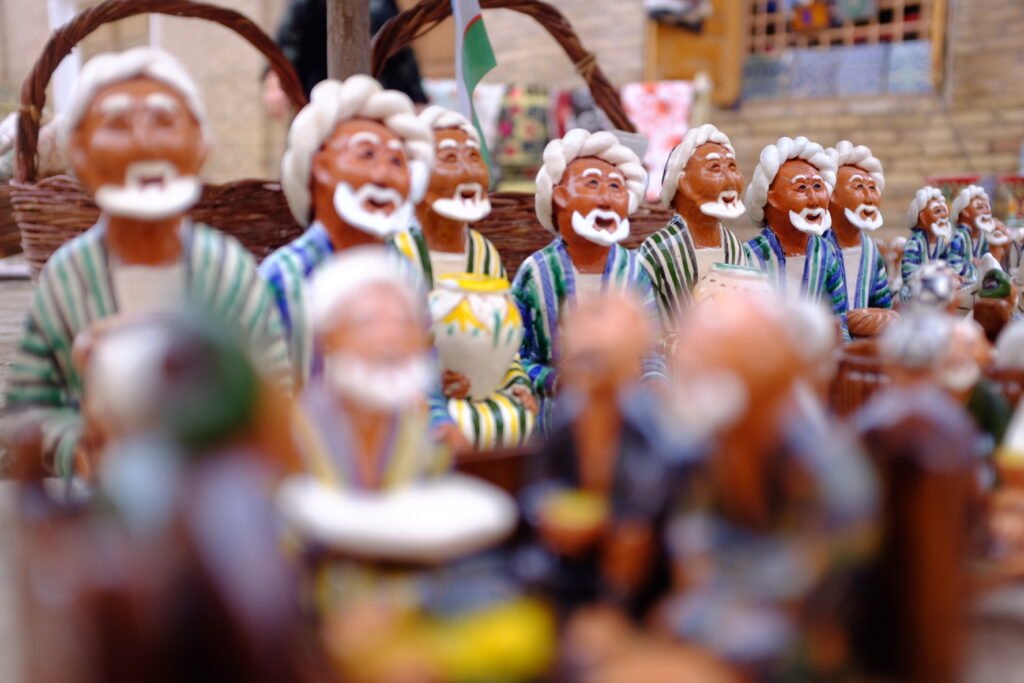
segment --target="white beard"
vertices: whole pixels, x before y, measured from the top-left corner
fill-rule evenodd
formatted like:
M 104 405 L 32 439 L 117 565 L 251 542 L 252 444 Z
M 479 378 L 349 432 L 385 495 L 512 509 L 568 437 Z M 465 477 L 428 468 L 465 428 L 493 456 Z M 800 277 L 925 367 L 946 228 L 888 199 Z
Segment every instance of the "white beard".
M 991 236 L 995 230 L 995 221 L 991 215 L 982 214 L 975 219 L 974 226 L 980 231 Z
M 798 230 L 805 233 L 820 236 L 824 234 L 827 230 L 831 228 L 831 214 L 824 208 L 815 209 L 805 208 L 798 215 L 796 212 L 790 211 L 789 215 L 792 225 Z M 814 223 L 809 220 L 809 215 L 815 212 L 819 212 L 822 216 L 820 223 Z
M 877 206 L 862 204 L 852 211 L 848 208 L 844 209 L 844 212 L 848 221 L 857 228 L 861 230 L 874 231 L 882 227 L 884 220 L 882 215 Z M 866 219 L 861 216 L 861 212 L 865 209 L 874 209 L 876 216 L 872 219 Z
M 576 234 L 596 244 L 609 247 L 620 242 L 628 237 L 630 232 L 629 218 L 622 218 L 616 212 L 594 209 L 585 217 L 577 211 L 572 216 L 572 226 Z M 596 228 L 596 221 L 601 218 L 615 220 L 615 229 L 610 232 Z
M 491 212 L 491 205 L 482 186 L 478 183 L 464 183 L 457 186 L 454 197 L 437 199 L 432 203 L 431 208 L 434 212 L 447 219 L 469 223 L 473 223 L 481 220 Z M 461 196 L 464 191 L 474 191 L 474 196 L 468 200 Z
M 337 183 L 332 203 L 338 215 L 343 221 L 365 232 L 383 239 L 404 231 L 411 225 L 413 210 L 411 202 L 393 189 L 379 186 L 371 183 L 364 184 L 355 192 L 348 183 Z M 369 198 L 382 202 L 391 202 L 395 208 L 389 213 L 368 210 L 363 206 Z
M 426 356 L 418 355 L 398 365 L 391 364 L 371 363 L 352 355 L 337 354 L 325 359 L 325 376 L 331 388 L 339 395 L 380 411 L 397 412 L 411 407 L 424 400 L 431 383 L 433 365 Z
M 743 215 L 746 211 L 746 207 L 739 199 L 739 193 L 734 190 L 728 190 L 720 193 L 718 199 L 713 202 L 706 202 L 700 206 L 700 211 L 704 214 L 722 220 L 728 220 L 737 218 Z
M 933 235 L 939 238 L 949 240 L 952 236 L 952 227 L 950 221 L 947 219 L 943 219 L 932 224 L 929 228 Z
M 997 246 L 1003 246 L 1009 243 L 1010 239 L 1009 236 L 1001 232 L 993 232 L 988 235 L 988 241 L 990 245 Z
M 126 169 L 125 185 L 103 185 L 95 192 L 95 201 L 99 207 L 108 214 L 141 220 L 161 220 L 184 213 L 198 201 L 202 192 L 202 184 L 197 176 L 180 176 L 172 163 L 160 161 L 134 162 Z M 145 182 L 158 178 L 160 182 Z

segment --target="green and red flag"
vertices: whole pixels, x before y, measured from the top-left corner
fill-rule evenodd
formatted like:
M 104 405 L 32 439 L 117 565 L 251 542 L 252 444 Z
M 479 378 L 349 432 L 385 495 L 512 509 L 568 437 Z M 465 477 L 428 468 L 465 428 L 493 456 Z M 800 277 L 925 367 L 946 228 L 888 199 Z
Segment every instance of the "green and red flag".
M 456 28 L 456 77 L 460 112 L 472 121 L 480 135 L 482 152 L 489 166 L 491 161 L 485 138 L 473 105 L 473 91 L 486 74 L 496 66 L 497 62 L 482 18 L 479 0 L 452 0 L 452 10 Z

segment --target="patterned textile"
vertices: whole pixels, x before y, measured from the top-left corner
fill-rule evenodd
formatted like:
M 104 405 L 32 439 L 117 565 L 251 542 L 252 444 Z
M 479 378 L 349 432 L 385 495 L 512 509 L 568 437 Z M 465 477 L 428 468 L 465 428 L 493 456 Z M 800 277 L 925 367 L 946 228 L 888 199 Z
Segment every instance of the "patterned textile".
M 905 301 L 909 299 L 911 277 L 918 268 L 928 262 L 935 260 L 944 260 L 958 274 L 965 271 L 964 263 L 966 251 L 962 238 L 959 234 L 954 233 L 952 241 L 948 242 L 943 239 L 937 239 L 935 245 L 930 245 L 926 234 L 923 229 L 915 227 L 911 229 L 911 235 L 906 244 L 902 261 L 901 272 L 903 287 L 901 291 L 901 300 Z
M 990 251 L 988 241 L 985 234 L 981 233 L 979 241 L 975 242 L 970 227 L 961 223 L 957 228 L 957 232 L 960 236 L 965 246 L 965 253 L 970 254 L 972 259 L 978 259 Z
M 41 416 L 47 469 L 63 477 L 73 474 L 73 456 L 82 428 L 79 412 L 83 390 L 82 379 L 72 361 L 72 346 L 78 334 L 87 330 L 95 323 L 118 313 L 119 307 L 112 282 L 106 239 L 106 221 L 102 217 L 99 223 L 61 247 L 44 267 L 33 296 L 25 327 L 7 385 L 7 405 L 13 409 L 36 409 Z M 236 240 L 204 225 L 184 223 L 182 235 L 189 303 L 235 326 L 247 337 L 255 365 L 263 374 L 289 384 L 288 352 L 279 317 L 268 289 L 257 274 L 254 258 Z
M 837 85 L 840 54 L 834 50 L 822 50 L 814 48 L 798 48 L 791 50 L 793 57 L 789 93 L 791 97 L 812 99 L 834 97 L 837 93 Z
M 888 93 L 931 93 L 933 89 L 931 70 L 931 41 L 908 41 L 891 44 L 888 74 Z
M 488 239 L 472 228 L 467 228 L 467 243 L 465 272 L 500 278 L 508 278 L 497 249 Z M 394 244 L 422 273 L 424 282 L 429 290 L 434 287 L 433 269 L 429 257 L 429 251 L 421 230 L 417 225 L 395 237 Z
M 842 96 L 878 95 L 885 92 L 890 44 L 878 44 L 876 45 L 861 45 L 831 48 L 838 54 L 836 77 L 837 95 Z
M 788 51 L 781 55 L 750 55 L 744 63 L 743 74 L 743 99 L 749 101 L 760 99 L 776 99 L 788 93 L 792 60 L 792 54 Z
M 892 308 L 893 301 L 884 260 L 873 239 L 862 231 L 860 235 L 861 241 L 861 252 L 860 267 L 855 277 L 845 271 L 845 263 L 841 257 L 839 262 L 843 267 L 843 278 L 847 285 L 848 293 L 852 291 L 852 296 L 848 296 L 848 310 L 872 307 L 877 308 Z M 831 229 L 826 235 L 838 253 L 842 256 L 842 249 Z
M 592 132 L 610 130 L 614 128 L 607 116 L 596 104 L 588 88 L 582 87 L 574 89 L 556 92 L 553 96 L 552 125 L 552 138 L 562 138 L 569 130 L 580 128 Z
M 835 0 L 835 10 L 836 18 L 840 21 L 847 21 L 856 22 L 865 21 L 877 16 L 879 11 L 877 0 Z
M 474 109 L 489 149 L 494 149 L 498 139 L 498 124 L 507 85 L 500 83 L 479 83 L 473 91 Z M 442 106 L 453 111 L 459 111 L 456 80 L 450 79 L 423 79 L 423 86 L 430 103 Z
M 548 123 L 550 104 L 549 92 L 544 88 L 537 86 L 532 87 L 510 86 L 505 93 L 498 125 L 498 142 L 494 156 L 503 173 L 503 179 L 528 179 L 532 181 L 543 162 L 543 151 L 548 141 Z
M 685 81 L 664 81 L 662 82 L 634 83 L 625 85 L 621 91 L 623 106 L 628 117 L 636 126 L 638 132 L 650 140 L 644 160 L 649 176 L 647 197 L 655 201 L 660 195 L 662 173 L 671 152 L 681 141 L 688 129 L 694 95 L 693 83 Z
M 686 222 L 677 214 L 666 226 L 646 239 L 638 250 L 639 258 L 653 285 L 664 328 L 672 325 L 681 309 L 691 302 L 691 291 L 703 274 L 699 272 L 696 250 Z M 720 225 L 725 264 L 748 266 L 747 255 L 742 244 L 730 230 Z
M 292 424 L 296 443 L 307 470 L 326 485 L 342 489 L 372 489 L 370 482 L 362 481 L 353 448 L 353 439 L 349 422 L 345 413 L 320 380 L 314 380 L 305 389 L 293 409 Z M 380 489 L 398 488 L 417 480 L 446 472 L 451 467 L 451 454 L 428 438 L 427 410 L 403 411 L 395 416 L 390 425 L 379 456 Z
M 812 301 L 819 301 L 830 306 L 834 314 L 840 318 L 844 339 L 849 340 L 846 320 L 848 307 L 841 256 L 828 239 L 814 235 L 808 236 L 801 295 Z M 777 237 L 771 229 L 766 227 L 760 234 L 747 243 L 750 262 L 768 274 L 785 297 L 787 295 L 786 258 Z
M 551 402 L 557 377 L 556 365 L 560 355 L 559 323 L 564 307 L 574 305 L 576 294 L 573 266 L 564 241 L 561 237 L 557 237 L 547 246 L 533 254 L 523 262 L 512 286 L 512 292 L 522 315 L 525 329 L 521 352 L 522 362 L 536 393 L 542 400 L 542 429 L 546 429 L 550 414 Z M 658 315 L 651 283 L 635 252 L 614 244 L 610 249 L 602 279 L 604 288 L 633 289 L 642 297 L 653 319 Z M 664 358 L 655 354 L 644 362 L 644 379 L 666 376 Z

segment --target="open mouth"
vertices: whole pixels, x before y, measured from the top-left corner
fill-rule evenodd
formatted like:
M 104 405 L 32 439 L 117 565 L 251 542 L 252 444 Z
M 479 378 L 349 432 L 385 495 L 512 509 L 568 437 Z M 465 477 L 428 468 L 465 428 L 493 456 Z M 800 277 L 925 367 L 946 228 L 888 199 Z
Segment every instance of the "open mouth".
M 870 207 L 863 207 L 860 212 L 861 217 L 867 220 L 872 220 L 876 216 L 877 212 L 876 208 Z
M 163 188 L 172 182 L 178 175 L 176 167 L 168 161 L 148 161 L 132 163 L 126 171 L 125 187 L 147 188 L 152 187 Z
M 728 191 L 723 191 L 719 197 L 719 201 L 726 206 L 734 206 L 739 200 L 739 196 L 738 191 L 730 190 Z
M 815 223 L 819 223 L 823 220 L 824 216 L 824 210 L 820 209 L 811 209 L 804 212 L 803 216 L 808 222 Z
M 595 218 L 594 224 L 598 229 L 606 231 L 613 231 L 617 226 L 616 220 L 610 217 L 598 216 L 600 217 Z

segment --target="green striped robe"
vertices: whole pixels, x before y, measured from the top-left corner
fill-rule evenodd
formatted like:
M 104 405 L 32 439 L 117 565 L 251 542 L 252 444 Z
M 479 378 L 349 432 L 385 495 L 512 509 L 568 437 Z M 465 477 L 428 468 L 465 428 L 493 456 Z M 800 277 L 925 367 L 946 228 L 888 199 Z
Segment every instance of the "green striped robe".
M 536 394 L 542 400 L 542 415 L 541 426 L 545 430 L 550 419 L 551 401 L 545 400 L 553 396 L 557 375 L 556 365 L 560 356 L 559 322 L 564 307 L 575 303 L 575 285 L 572 264 L 564 240 L 557 236 L 549 245 L 531 255 L 522 264 L 512 286 L 512 292 L 523 318 L 524 334 L 520 355 L 524 367 Z M 642 298 L 653 319 L 657 318 L 657 306 L 650 280 L 638 261 L 636 252 L 614 244 L 610 249 L 603 274 L 604 289 L 632 289 Z M 665 357 L 653 353 L 644 363 L 644 379 L 665 378 Z
M 982 232 L 976 242 L 969 225 L 959 224 L 956 233 L 960 235 L 964 257 L 961 268 L 957 272 L 963 278 L 964 284 L 970 284 L 978 281 L 980 275 L 974 262 L 990 251 L 986 235 Z
M 840 259 L 844 272 L 844 279 L 848 288 L 848 309 L 852 310 L 870 307 L 892 309 L 893 299 L 888 282 L 888 275 L 884 260 L 875 243 L 864 230 L 860 231 L 861 251 L 858 273 L 850 273 L 845 271 L 845 261 L 842 257 L 842 249 L 834 232 L 830 229 L 825 236 L 840 255 Z
M 667 329 L 674 327 L 677 316 L 684 307 L 692 302 L 691 292 L 703 274 L 698 272 L 697 251 L 686 222 L 677 214 L 666 226 L 646 239 L 638 250 L 640 261 L 652 282 L 663 324 Z M 725 264 L 748 266 L 747 255 L 741 243 L 731 231 L 719 224 Z
M 502 278 L 508 278 L 497 248 L 484 236 L 472 228 L 466 227 L 466 264 L 464 272 Z M 402 253 L 421 269 L 427 288 L 432 289 L 434 285 L 433 269 L 429 257 L 429 250 L 421 229 L 417 225 L 394 237 L 394 243 Z
M 72 474 L 74 453 L 82 428 L 79 412 L 83 389 L 81 377 L 72 362 L 72 347 L 76 336 L 98 321 L 118 313 L 118 305 L 108 262 L 105 219 L 94 227 L 62 246 L 49 260 L 39 278 L 7 386 L 7 403 L 10 408 L 36 411 L 42 419 L 45 464 L 53 472 L 64 477 Z M 249 343 L 258 370 L 288 386 L 290 377 L 287 348 L 279 318 L 268 289 L 257 274 L 255 261 L 239 242 L 211 228 L 186 222 L 183 227 L 183 249 L 186 254 L 187 295 L 190 303 L 230 324 L 236 324 Z

